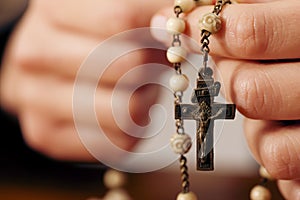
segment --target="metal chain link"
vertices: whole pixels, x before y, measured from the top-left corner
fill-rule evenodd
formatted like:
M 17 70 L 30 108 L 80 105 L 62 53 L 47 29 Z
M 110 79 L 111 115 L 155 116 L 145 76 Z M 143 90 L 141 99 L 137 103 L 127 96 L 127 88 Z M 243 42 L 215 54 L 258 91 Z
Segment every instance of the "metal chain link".
M 180 161 L 180 165 L 181 177 L 183 193 L 188 193 L 189 191 L 189 185 L 190 187 L 189 178 L 187 163 L 187 160 L 185 156 L 183 155 L 181 155 L 179 161 Z
M 181 155 L 179 160 L 180 162 L 180 168 L 182 185 L 183 193 L 185 193 L 189 192 L 189 186 L 190 184 L 188 179 L 189 177 L 187 164 L 187 160 L 185 156 L 183 155 Z M 183 120 L 181 119 L 177 119 L 175 122 L 176 129 L 176 133 L 181 135 L 185 134 Z M 175 106 L 180 104 L 181 103 L 182 103 L 183 92 L 174 92 L 174 104 Z M 172 46 L 181 46 L 180 34 L 173 34 L 173 37 Z M 176 72 L 176 74 L 180 75 L 182 74 L 181 67 L 181 63 L 174 63 L 173 66 Z M 177 18 L 179 18 L 181 13 L 183 12 L 181 8 L 182 7 L 176 6 L 174 8 L 174 12 Z
M 214 13 L 218 15 L 219 15 L 219 14 L 222 10 L 223 6 L 227 4 L 231 4 L 231 1 L 229 0 L 218 0 L 215 5 L 212 13 Z
M 211 32 L 210 32 L 206 30 L 202 30 L 201 33 L 200 41 L 201 45 L 201 51 L 203 54 L 203 63 L 204 73 L 207 69 L 208 61 L 208 54 L 210 53 L 210 49 L 209 46 L 210 42 L 209 37 L 211 36 Z M 214 6 L 212 13 L 219 15 L 223 8 L 225 4 L 231 4 L 231 1 L 229 0 L 217 0 L 216 4 Z

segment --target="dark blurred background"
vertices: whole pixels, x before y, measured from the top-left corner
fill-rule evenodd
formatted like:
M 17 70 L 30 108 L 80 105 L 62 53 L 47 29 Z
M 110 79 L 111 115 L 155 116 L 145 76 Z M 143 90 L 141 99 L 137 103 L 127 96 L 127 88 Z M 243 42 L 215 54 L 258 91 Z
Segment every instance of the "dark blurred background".
M 1 132 L 0 159 L 0 200 L 41 200 L 84 200 L 90 197 L 103 197 L 107 191 L 102 182 L 102 178 L 107 168 L 99 164 L 94 164 L 59 162 L 48 158 L 32 150 L 25 144 L 21 134 L 17 120 L 13 117 L 1 111 Z M 223 175 L 203 172 L 199 173 L 191 173 L 192 190 L 198 194 L 199 199 L 208 200 L 244 200 L 249 199 L 249 193 L 252 187 L 259 182 L 259 176 L 239 177 L 234 177 Z M 179 169 L 174 171 L 167 168 L 155 172 L 140 174 L 128 174 L 129 180 L 125 188 L 135 200 L 171 200 L 176 199 L 176 195 L 180 190 L 180 178 Z M 273 182 L 268 184 L 273 194 L 273 200 L 283 200 L 277 189 L 276 184 Z
M 50 199 L 71 199 L 75 200 L 84 199 L 90 196 L 101 196 L 104 191 L 104 188 L 102 184 L 102 176 L 106 168 L 100 165 L 89 165 L 78 163 L 65 163 L 52 160 L 32 150 L 25 144 L 16 119 L 10 116 L 1 110 L 1 118 L 0 116 L 1 125 L 0 164 L 0 199 L 11 200 L 15 199 L 30 200 L 41 199 L 45 200 Z

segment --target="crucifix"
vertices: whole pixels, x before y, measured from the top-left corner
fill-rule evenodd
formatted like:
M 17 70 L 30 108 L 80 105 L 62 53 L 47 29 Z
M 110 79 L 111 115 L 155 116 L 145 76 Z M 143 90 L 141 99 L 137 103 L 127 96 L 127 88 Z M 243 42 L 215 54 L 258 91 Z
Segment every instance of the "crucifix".
M 205 171 L 209 171 L 214 170 L 214 148 L 213 150 L 214 142 L 213 134 L 214 128 L 214 121 L 218 119 L 234 119 L 235 115 L 235 104 L 227 104 L 217 103 L 214 101 L 214 97 L 219 95 L 221 84 L 213 79 L 213 72 L 211 68 L 206 68 L 205 71 L 200 72 L 197 81 L 197 86 L 194 90 L 191 100 L 193 104 L 179 104 L 175 105 L 175 119 L 188 120 L 195 120 L 197 124 L 197 129 L 196 133 L 197 143 L 196 147 L 197 149 L 197 170 Z

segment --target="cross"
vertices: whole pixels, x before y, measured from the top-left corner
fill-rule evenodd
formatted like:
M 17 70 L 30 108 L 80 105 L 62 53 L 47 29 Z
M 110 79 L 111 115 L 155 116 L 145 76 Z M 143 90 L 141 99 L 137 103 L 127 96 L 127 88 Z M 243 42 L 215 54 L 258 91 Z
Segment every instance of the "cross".
M 223 104 L 214 102 L 214 97 L 219 95 L 221 85 L 219 82 L 215 82 L 213 78 L 213 72 L 210 68 L 206 68 L 205 73 L 199 73 L 199 76 L 197 80 L 197 86 L 194 90 L 191 100 L 193 104 L 179 104 L 175 105 L 175 119 L 188 120 L 196 120 L 197 124 L 197 146 L 196 144 L 197 152 L 197 170 L 205 171 L 209 171 L 214 170 L 214 148 L 213 150 L 214 142 L 213 134 L 214 128 L 214 121 L 218 119 L 234 119 L 235 115 L 236 106 L 233 104 Z

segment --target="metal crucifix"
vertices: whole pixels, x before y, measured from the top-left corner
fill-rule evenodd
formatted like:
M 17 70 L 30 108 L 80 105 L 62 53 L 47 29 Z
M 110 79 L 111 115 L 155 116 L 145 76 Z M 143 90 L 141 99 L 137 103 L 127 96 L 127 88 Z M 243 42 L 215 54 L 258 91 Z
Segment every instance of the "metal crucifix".
M 233 104 L 223 104 L 214 102 L 214 97 L 219 95 L 221 85 L 219 82 L 215 82 L 213 78 L 213 72 L 210 68 L 206 68 L 204 73 L 199 73 L 199 76 L 197 80 L 197 86 L 194 90 L 191 100 L 193 104 L 179 104 L 175 106 L 175 119 L 188 120 L 196 120 L 197 124 L 197 148 L 197 170 L 205 171 L 209 171 L 214 170 L 214 138 L 213 134 L 214 128 L 214 120 L 221 119 L 234 119 L 236 106 Z

